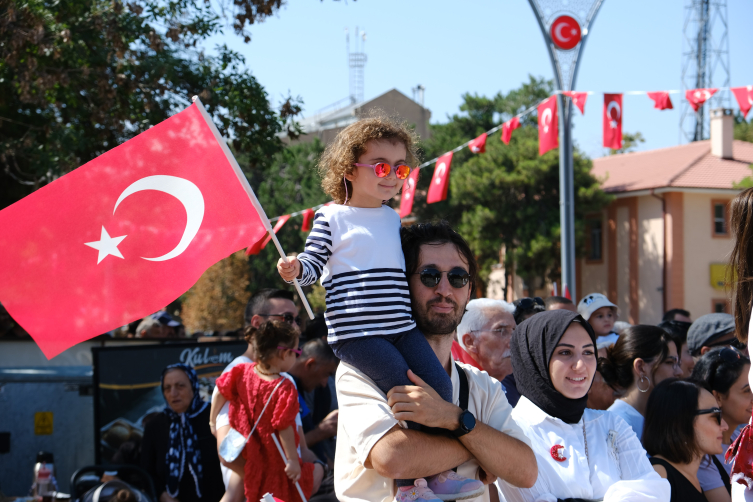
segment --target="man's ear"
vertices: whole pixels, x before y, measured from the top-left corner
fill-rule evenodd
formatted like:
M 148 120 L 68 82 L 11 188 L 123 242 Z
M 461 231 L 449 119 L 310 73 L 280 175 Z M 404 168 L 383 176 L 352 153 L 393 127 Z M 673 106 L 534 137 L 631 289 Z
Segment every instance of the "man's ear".
M 312 369 L 316 366 L 317 362 L 315 358 L 314 357 L 310 357 L 303 361 L 303 365 L 307 370 L 311 370 Z
M 469 333 L 467 333 L 462 336 L 462 341 L 467 351 L 468 352 L 476 354 L 478 353 L 478 349 L 475 345 L 475 338 Z
M 254 328 L 258 328 L 263 321 L 264 319 L 263 317 L 257 314 L 258 315 L 255 315 L 251 318 L 250 325 L 254 327 Z

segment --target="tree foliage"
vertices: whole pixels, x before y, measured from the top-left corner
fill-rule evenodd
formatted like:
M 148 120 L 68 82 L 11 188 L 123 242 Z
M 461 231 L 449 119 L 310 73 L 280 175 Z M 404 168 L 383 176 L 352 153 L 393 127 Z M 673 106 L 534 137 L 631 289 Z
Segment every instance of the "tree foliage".
M 0 208 L 5 206 L 158 123 L 190 104 L 190 96 L 199 95 L 224 136 L 231 138 L 231 147 L 243 156 L 248 174 L 283 148 L 277 135 L 287 127 L 293 136 L 298 130 L 289 120 L 301 110 L 296 100 L 288 100 L 279 112 L 272 109 L 263 88 L 245 68 L 243 57 L 222 45 L 211 58 L 204 53 L 200 43 L 223 29 L 221 19 L 208 2 L 200 0 L 134 0 L 124 5 L 120 0 L 68 0 L 61 2 L 38 0 L 0 0 L 0 188 Z M 265 0 L 236 0 L 236 31 L 273 13 L 282 2 Z
M 430 205 L 425 204 L 425 197 L 417 200 L 414 210 L 420 220 L 443 218 L 449 220 L 468 241 L 480 264 L 482 283 L 486 282 L 492 266 L 500 262 L 500 249 L 505 246 L 504 262 L 508 270 L 512 268 L 530 284 L 533 279 L 546 277 L 556 280 L 560 273 L 559 154 L 557 149 L 539 157 L 536 117 L 529 115 L 521 120 L 523 127 L 513 133 L 510 145 L 504 145 L 496 135 L 487 140 L 486 153 L 475 155 L 464 149 L 453 156 L 448 200 Z M 461 114 L 453 115 L 447 124 L 431 126 L 432 137 L 424 144 L 427 158 L 435 157 L 472 138 L 532 106 L 552 94 L 552 82 L 531 77 L 521 87 L 506 94 L 499 93 L 492 98 L 465 94 Z M 599 182 L 590 174 L 591 162 L 576 146 L 574 153 L 575 211 L 577 252 L 583 251 L 585 215 L 602 209 L 611 200 L 599 187 Z M 420 176 L 418 188 L 425 193 L 432 175 L 431 168 Z
M 623 133 L 622 138 L 622 147 L 619 149 L 609 149 L 609 155 L 614 155 L 626 153 L 633 151 L 637 148 L 640 144 L 645 142 L 645 139 L 640 131 L 635 133 Z

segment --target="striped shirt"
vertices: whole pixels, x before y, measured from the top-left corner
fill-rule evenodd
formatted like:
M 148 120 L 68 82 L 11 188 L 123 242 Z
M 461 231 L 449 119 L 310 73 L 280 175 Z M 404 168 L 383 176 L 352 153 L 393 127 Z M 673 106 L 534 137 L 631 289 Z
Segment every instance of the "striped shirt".
M 325 318 L 328 329 L 328 342 L 332 343 L 361 336 L 390 335 L 398 334 L 416 328 L 412 316 L 410 299 L 400 238 L 400 218 L 392 208 L 385 206 L 378 208 L 359 208 L 332 204 L 321 208 L 315 215 L 313 228 L 306 242 L 305 251 L 298 256 L 302 269 L 301 286 L 311 285 L 319 279 L 326 291 L 326 308 Z

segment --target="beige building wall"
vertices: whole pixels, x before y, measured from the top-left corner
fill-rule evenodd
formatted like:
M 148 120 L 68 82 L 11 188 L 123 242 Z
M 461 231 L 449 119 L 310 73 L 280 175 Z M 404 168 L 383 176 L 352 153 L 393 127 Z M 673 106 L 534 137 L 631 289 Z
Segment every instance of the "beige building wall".
M 638 295 L 640 324 L 659 324 L 663 315 L 663 296 L 662 292 L 663 276 L 663 235 L 664 231 L 662 207 L 662 201 L 652 196 L 638 197 Z
M 690 312 L 694 320 L 702 315 L 712 312 L 712 301 L 724 299 L 728 296 L 725 291 L 716 289 L 711 286 L 710 275 L 710 264 L 715 263 L 725 263 L 732 251 L 733 241 L 732 236 L 722 237 L 712 237 L 712 201 L 731 200 L 734 196 L 727 193 L 689 193 L 685 192 L 683 205 L 684 215 L 684 308 Z
M 620 310 L 620 319 L 628 322 L 628 315 L 630 311 L 630 264 L 629 260 L 630 244 L 630 232 L 629 211 L 628 207 L 623 206 L 616 209 L 616 225 L 617 243 L 616 266 L 617 274 L 616 278 L 617 290 L 617 297 L 609 299 L 617 304 Z

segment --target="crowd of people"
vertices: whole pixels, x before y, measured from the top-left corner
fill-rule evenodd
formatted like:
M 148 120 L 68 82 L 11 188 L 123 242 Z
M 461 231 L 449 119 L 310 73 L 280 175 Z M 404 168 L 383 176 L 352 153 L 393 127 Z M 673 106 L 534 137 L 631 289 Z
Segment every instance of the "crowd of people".
M 735 314 L 709 313 L 692 320 L 691 313 L 677 308 L 667 312 L 659 325 L 632 325 L 620 320 L 620 308 L 602 293 L 587 293 L 575 304 L 565 297 L 522 298 L 513 302 L 473 297 L 477 271 L 476 259 L 466 241 L 444 221 L 403 227 L 383 201 L 395 196 L 415 161 L 415 147 L 409 129 L 384 118 L 362 119 L 343 130 L 322 156 L 323 186 L 336 203 L 317 212 L 304 252 L 277 267 L 284 280 L 308 285 L 320 279 L 327 293 L 325 318 L 309 323 L 304 330 L 292 294 L 281 289 L 256 292 L 247 305 L 244 333 L 249 349 L 229 365 L 218 379 L 211 405 L 200 398 L 194 369 L 180 364 L 166 367 L 161 378 L 166 411 L 146 425 L 139 463 L 153 476 L 161 502 L 257 501 L 268 492 L 283 500 L 429 502 L 472 499 L 479 502 L 636 501 L 705 501 L 753 500 L 743 481 L 753 488 L 748 424 L 753 406 L 746 341 L 753 296 L 752 278 L 753 189 L 741 193 L 731 207 L 737 236 L 732 265 L 742 286 L 734 289 Z

